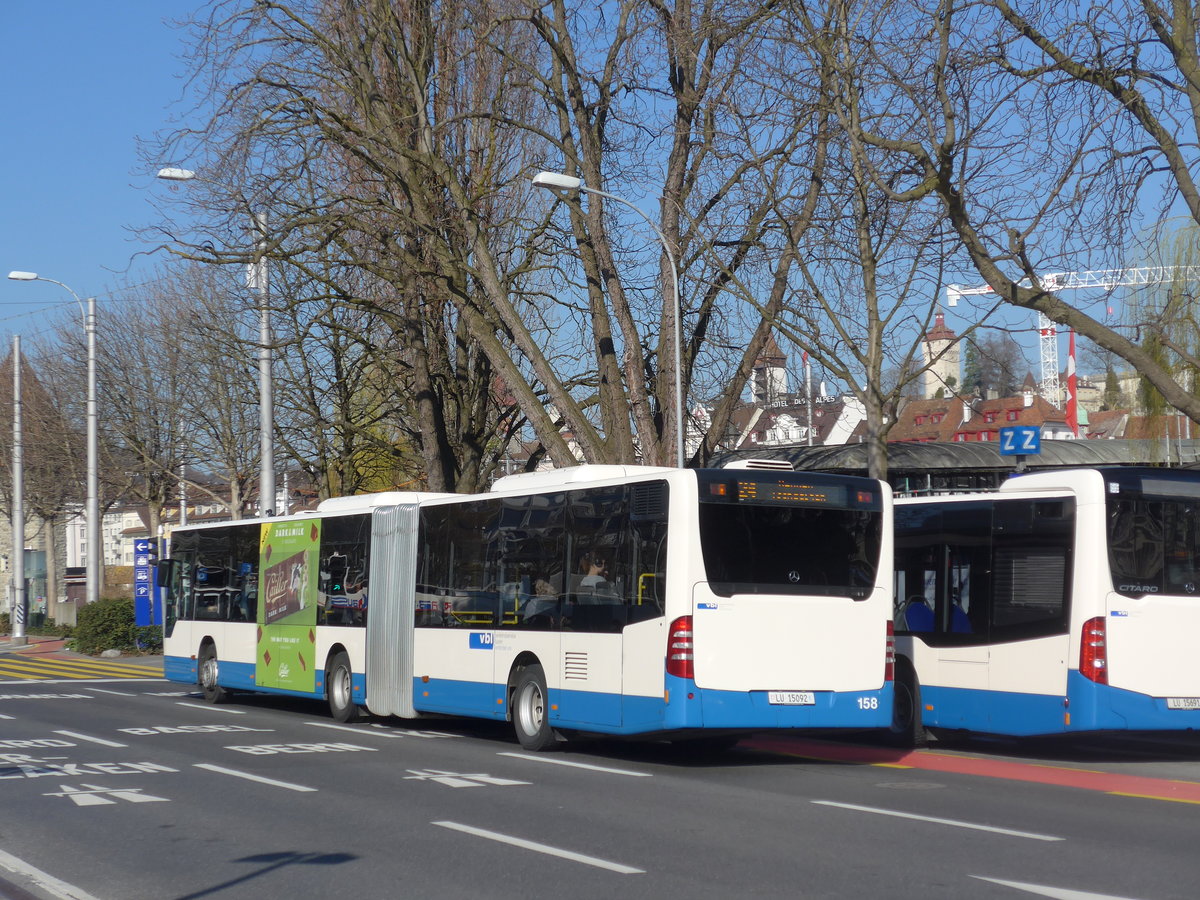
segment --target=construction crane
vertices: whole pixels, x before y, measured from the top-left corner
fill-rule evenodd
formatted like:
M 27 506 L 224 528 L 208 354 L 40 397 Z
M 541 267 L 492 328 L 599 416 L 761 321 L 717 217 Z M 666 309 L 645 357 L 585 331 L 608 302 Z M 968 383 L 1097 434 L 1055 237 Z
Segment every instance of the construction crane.
M 1057 293 L 1070 290 L 1089 289 L 1111 290 L 1117 287 L 1150 285 L 1171 281 L 1178 277 L 1191 280 L 1200 280 L 1200 266 L 1151 266 L 1134 268 L 1050 273 L 1039 276 L 1040 285 L 1045 291 Z M 1039 334 L 1041 377 L 1041 396 L 1056 407 L 1060 401 L 1060 383 L 1056 324 L 1040 311 L 1037 315 L 1037 326 Z M 959 285 L 946 285 L 947 306 L 956 306 L 959 297 L 999 293 L 989 286 L 966 287 Z M 1032 287 L 1030 279 L 1024 278 L 1017 282 L 1018 286 L 1027 288 Z

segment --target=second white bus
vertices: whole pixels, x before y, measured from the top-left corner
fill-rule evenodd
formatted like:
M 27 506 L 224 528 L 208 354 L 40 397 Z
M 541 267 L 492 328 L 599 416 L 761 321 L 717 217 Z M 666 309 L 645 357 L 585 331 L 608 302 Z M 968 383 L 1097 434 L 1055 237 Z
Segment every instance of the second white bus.
M 1019 736 L 1113 730 L 1175 730 L 1200 728 L 1200 667 L 1196 664 L 1200 627 L 1200 471 L 1114 467 L 1045 471 L 1012 477 L 996 492 L 895 500 L 895 575 L 897 666 L 894 735 L 906 744 L 922 743 L 926 727 Z

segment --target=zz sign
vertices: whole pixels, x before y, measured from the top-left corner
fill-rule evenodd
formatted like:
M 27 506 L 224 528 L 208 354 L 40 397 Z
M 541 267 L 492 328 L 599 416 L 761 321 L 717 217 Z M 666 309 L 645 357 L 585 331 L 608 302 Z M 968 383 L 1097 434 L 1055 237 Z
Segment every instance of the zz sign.
M 1000 442 L 1000 455 L 1031 455 L 1040 453 L 1040 428 L 1033 426 L 1015 426 L 1001 428 L 999 432 Z

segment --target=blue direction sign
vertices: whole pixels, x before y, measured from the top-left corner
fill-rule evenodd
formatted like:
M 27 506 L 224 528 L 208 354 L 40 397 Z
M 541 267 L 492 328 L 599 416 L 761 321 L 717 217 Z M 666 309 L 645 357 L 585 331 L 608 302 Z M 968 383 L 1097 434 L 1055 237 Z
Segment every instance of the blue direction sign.
M 160 597 L 156 588 L 154 574 L 157 561 L 157 542 L 150 539 L 134 539 L 134 582 L 135 624 L 139 626 L 155 625 L 163 622 Z
M 999 453 L 1003 456 L 1028 455 L 1040 454 L 1040 428 L 1036 426 L 1012 426 L 999 428 L 1000 446 Z

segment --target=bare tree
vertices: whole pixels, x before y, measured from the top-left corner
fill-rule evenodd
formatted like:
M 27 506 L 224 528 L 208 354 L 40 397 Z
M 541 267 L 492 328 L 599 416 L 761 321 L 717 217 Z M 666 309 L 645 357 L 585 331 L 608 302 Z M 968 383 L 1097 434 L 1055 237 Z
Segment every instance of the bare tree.
M 61 525 L 71 512 L 81 508 L 84 493 L 85 457 L 82 420 L 71 417 L 72 408 L 56 390 L 60 385 L 54 381 L 55 361 L 39 354 L 32 359 L 22 356 L 21 385 L 23 471 L 23 501 L 26 510 L 39 525 L 46 554 L 48 599 L 58 600 L 62 581 L 56 549 Z M 0 455 L 7 461 L 0 484 L 0 502 L 10 517 L 13 503 L 12 487 L 13 429 L 0 429 Z M 13 423 L 13 356 L 11 352 L 0 366 L 0 420 Z M 51 375 L 50 380 L 42 380 L 42 371 Z
M 1196 66 L 1196 22 L 1187 0 L 1160 4 L 1135 0 L 1088 6 L 1047 2 L 1023 3 L 1020 12 L 1006 0 L 969 3 L 958 0 L 899 0 L 886 4 L 885 30 L 860 46 L 891 76 L 874 86 L 875 108 L 887 112 L 856 124 L 866 144 L 904 159 L 904 166 L 874 171 L 874 178 L 900 200 L 938 205 L 981 279 L 1005 302 L 1047 316 L 1127 360 L 1176 407 L 1196 419 L 1200 404 L 1150 352 L 1083 302 L 1073 305 L 1040 280 L 1048 271 L 1120 265 L 1139 221 L 1180 203 L 1194 220 L 1200 212 L 1200 198 L 1193 181 L 1200 87 Z
M 175 494 L 180 466 L 189 459 L 191 422 L 184 414 L 187 393 L 197 382 L 181 351 L 176 323 L 188 310 L 176 297 L 159 291 L 157 283 L 152 282 L 122 292 L 117 303 L 106 304 L 98 318 L 97 339 L 98 405 L 105 411 L 100 421 L 102 435 L 101 450 L 102 489 L 109 499 L 131 499 L 146 506 L 149 534 L 157 535 L 164 508 Z M 75 348 L 74 368 L 83 368 L 82 348 Z
M 164 154 L 208 154 L 208 191 L 190 196 L 227 218 L 222 247 L 194 241 L 194 257 L 246 261 L 245 210 L 270 205 L 269 258 L 312 273 L 330 264 L 357 268 L 391 290 L 342 291 L 354 303 L 375 305 L 393 330 L 404 334 L 411 389 L 421 406 L 418 433 L 430 487 L 473 486 L 505 445 L 478 425 L 511 433 L 517 420 L 494 405 L 499 384 L 555 463 L 670 461 L 679 431 L 673 417 L 676 307 L 690 318 L 680 379 L 687 391 L 700 360 L 716 413 L 711 432 L 722 433 L 783 296 L 773 286 L 771 209 L 788 179 L 807 185 L 802 163 L 812 159 L 812 115 L 790 118 L 771 103 L 771 73 L 759 62 L 775 4 L 616 2 L 596 20 L 562 0 L 544 5 L 512 0 L 481 4 L 363 2 L 218 4 L 202 29 L 201 70 L 229 94 L 195 142 L 180 134 Z M 592 187 L 629 185 L 660 194 L 656 222 L 679 267 L 685 296 L 671 293 L 670 258 L 647 231 L 635 229 L 599 196 L 567 198 L 564 233 L 550 198 L 530 195 L 529 176 L 547 166 L 577 173 Z M 747 301 L 764 286 L 776 295 L 766 305 Z M 468 393 L 445 390 L 453 382 L 470 386 Z

